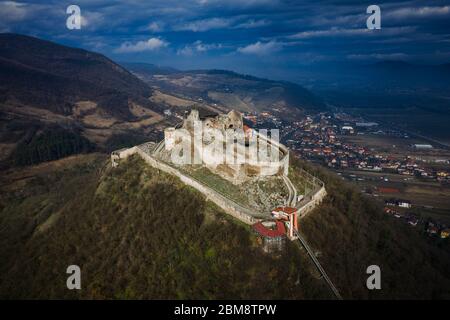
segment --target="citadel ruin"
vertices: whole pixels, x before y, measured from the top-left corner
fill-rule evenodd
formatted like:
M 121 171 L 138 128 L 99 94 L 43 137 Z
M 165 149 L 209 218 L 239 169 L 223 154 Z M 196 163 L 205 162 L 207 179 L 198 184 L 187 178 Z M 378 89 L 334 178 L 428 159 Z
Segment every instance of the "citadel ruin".
M 304 181 L 310 185 L 310 189 L 298 190 L 289 177 L 289 150 L 275 139 L 245 125 L 241 114 L 234 110 L 229 113 L 203 117 L 194 108 L 178 126 L 165 128 L 163 140 L 158 143 L 150 142 L 130 148 L 114 151 L 111 155 L 112 167 L 117 166 L 122 160 L 133 154 L 138 154 L 150 165 L 167 173 L 177 176 L 183 182 L 199 191 L 230 215 L 252 226 L 267 250 L 280 247 L 285 238 L 292 240 L 299 238 L 298 229 L 300 219 L 318 205 L 327 194 L 323 182 L 301 169 L 295 169 L 301 173 Z M 176 158 L 190 161 L 173 162 L 174 154 Z M 224 153 L 216 152 L 218 147 L 225 149 Z M 258 189 L 253 194 L 252 189 Z
M 173 163 L 198 164 L 205 165 L 213 172 L 228 180 L 235 185 L 259 176 L 287 175 L 289 164 L 289 151 L 278 142 L 278 130 L 271 130 L 270 138 L 265 130 L 258 131 L 244 125 L 242 114 L 233 110 L 226 114 L 221 114 L 200 119 L 199 112 L 194 109 L 184 120 L 181 128 L 167 127 L 164 132 L 165 150 L 171 153 L 171 159 Z

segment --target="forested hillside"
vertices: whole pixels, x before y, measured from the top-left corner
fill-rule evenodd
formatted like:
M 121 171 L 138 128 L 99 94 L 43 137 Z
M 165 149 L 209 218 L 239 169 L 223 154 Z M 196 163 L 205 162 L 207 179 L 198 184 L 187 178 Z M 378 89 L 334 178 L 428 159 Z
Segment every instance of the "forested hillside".
M 40 165 L 30 172 L 25 170 L 20 178 L 17 172 L 10 176 L 7 190 L 2 190 L 0 206 L 0 298 L 91 298 L 95 299 L 130 298 L 164 299 L 173 298 L 200 299 L 242 298 L 275 299 L 331 298 L 322 280 L 317 279 L 309 261 L 294 243 L 290 243 L 280 257 L 264 254 L 248 227 L 232 221 L 219 209 L 206 202 L 202 196 L 173 177 L 144 165 L 142 160 L 134 158 L 115 169 L 110 169 L 104 158 L 92 155 L 78 156 L 70 164 L 52 172 L 50 163 Z M 69 291 L 66 287 L 66 267 L 72 264 L 80 265 L 82 272 L 82 291 Z
M 113 170 L 103 155 L 87 154 L 1 173 L 0 214 L 0 298 L 57 298 L 92 299 L 137 298 L 238 299 L 243 298 L 270 299 L 329 299 L 333 296 L 296 242 L 289 242 L 281 255 L 264 254 L 249 228 L 230 218 L 193 189 L 182 184 L 178 179 L 147 166 L 138 158 L 132 158 Z M 295 166 L 303 167 L 324 179 L 329 194 L 324 203 L 300 222 L 300 229 L 316 252 L 319 259 L 345 299 L 411 298 L 416 299 L 449 298 L 450 261 L 449 242 L 430 243 L 415 230 L 388 217 L 371 201 L 327 171 L 302 162 L 296 162 Z M 72 264 L 80 265 L 82 272 L 82 291 L 69 291 L 66 287 L 66 267 Z M 369 291 L 366 287 L 366 267 L 374 264 L 381 267 L 382 291 Z
M 70 155 L 89 152 L 94 150 L 95 146 L 78 132 L 73 130 L 69 130 L 58 127 L 46 128 L 44 130 L 30 134 L 28 139 L 26 138 L 21 141 L 13 152 L 10 160 L 11 164 L 21 166 L 41 163 L 41 162 L 59 159 Z M 38 131 L 37 127 L 34 131 Z
M 299 160 L 295 164 L 315 174 L 324 181 L 329 195 L 321 206 L 309 214 L 301 223 L 300 228 L 313 248 L 321 252 L 320 260 L 344 297 L 358 299 L 450 299 L 450 240 L 440 239 L 433 243 L 417 230 L 386 215 L 374 201 L 364 196 L 352 186 L 327 170 Z M 366 286 L 367 275 L 366 268 L 371 265 L 378 265 L 381 270 L 381 278 L 382 290 L 368 290 Z
M 67 47 L 56 43 L 24 35 L 4 33 L 0 35 L 0 92 L 2 93 L 0 103 L 11 105 L 28 106 L 49 110 L 57 114 L 70 115 L 77 101 L 89 100 L 97 102 L 99 107 L 108 114 L 125 119 L 134 118 L 128 107 L 129 100 L 151 107 L 156 107 L 146 100 L 151 94 L 151 89 L 143 82 L 122 67 L 100 54 L 76 48 Z
M 105 151 L 115 148 L 123 143 L 116 143 L 122 136 L 127 140 L 155 139 L 154 126 L 165 118 L 161 115 L 163 107 L 151 101 L 152 88 L 125 69 L 108 58 L 100 54 L 81 49 L 64 46 L 56 43 L 20 34 L 0 33 L 0 167 L 4 168 L 13 165 L 33 164 L 95 149 Z

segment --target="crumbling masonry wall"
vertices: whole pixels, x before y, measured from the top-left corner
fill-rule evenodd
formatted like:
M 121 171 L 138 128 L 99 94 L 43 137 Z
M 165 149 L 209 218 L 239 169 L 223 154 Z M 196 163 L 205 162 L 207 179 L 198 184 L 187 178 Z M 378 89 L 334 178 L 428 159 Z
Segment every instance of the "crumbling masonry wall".
M 223 209 L 226 213 L 247 224 L 252 225 L 260 220 L 252 216 L 252 212 L 254 215 L 255 213 L 235 203 L 231 200 L 226 198 L 220 194 L 208 187 L 207 187 L 194 179 L 183 174 L 176 169 L 166 164 L 161 162 L 139 148 L 139 145 L 126 150 L 120 151 L 119 154 L 120 159 L 124 159 L 136 153 L 140 155 L 146 163 L 155 168 L 178 177 L 182 182 L 196 189 L 206 196 L 207 200 L 210 200 Z
M 115 151 L 111 154 L 112 166 L 117 166 L 120 160 L 125 159 L 134 154 L 138 154 L 146 163 L 155 168 L 178 177 L 182 182 L 194 188 L 206 196 L 205 197 L 223 209 L 226 213 L 247 224 L 251 225 L 261 220 L 261 219 L 255 217 L 258 213 L 243 207 L 230 199 L 225 197 L 219 193 L 191 177 L 185 175 L 178 170 L 164 163 L 153 157 L 138 146 L 127 149 L 123 149 Z M 321 186 L 314 192 L 310 195 L 311 199 L 305 203 L 298 206 L 301 215 L 300 218 L 304 217 L 308 213 L 321 203 L 327 194 L 326 189 L 322 183 Z M 260 217 L 264 215 L 259 212 Z

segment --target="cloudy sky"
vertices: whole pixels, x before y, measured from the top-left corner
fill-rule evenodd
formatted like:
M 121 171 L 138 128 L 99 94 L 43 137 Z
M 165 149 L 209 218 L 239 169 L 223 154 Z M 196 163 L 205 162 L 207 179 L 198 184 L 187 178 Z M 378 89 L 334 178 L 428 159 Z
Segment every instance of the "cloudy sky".
M 13 32 L 36 36 L 65 44 L 103 53 L 117 61 L 132 61 L 147 62 L 184 69 L 211 68 L 230 69 L 239 72 L 279 79 L 291 79 L 293 71 L 306 66 L 343 62 L 368 63 L 383 60 L 401 60 L 419 63 L 450 63 L 450 1 L 402 1 L 328 0 L 318 1 L 244 0 L 161 0 L 74 0 L 67 2 L 58 0 L 22 1 L 0 1 L 0 32 Z M 81 7 L 82 21 L 82 30 L 70 30 L 66 28 L 66 9 L 71 3 Z M 381 30 L 368 30 L 366 26 L 367 6 L 377 4 L 381 9 Z

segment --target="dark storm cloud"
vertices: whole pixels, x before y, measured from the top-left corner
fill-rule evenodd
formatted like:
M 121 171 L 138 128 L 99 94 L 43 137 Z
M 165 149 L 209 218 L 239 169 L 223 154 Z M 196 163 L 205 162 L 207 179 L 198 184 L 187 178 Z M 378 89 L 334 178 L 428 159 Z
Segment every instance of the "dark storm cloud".
M 84 0 L 66 2 L 55 1 L 0 1 L 0 31 L 5 32 L 18 32 L 37 36 L 101 52 L 119 60 L 137 60 L 170 65 L 183 68 L 225 68 L 256 73 L 260 70 L 275 72 L 282 77 L 284 71 L 300 65 L 319 63 L 325 61 L 354 61 L 391 59 L 438 63 L 448 61 L 450 50 L 450 1 L 348 1 L 331 1 L 231 0 L 224 1 L 214 0 L 182 1 Z M 66 8 L 69 4 L 76 4 L 81 7 L 83 18 L 83 30 L 71 31 L 65 28 Z M 366 7 L 371 4 L 378 4 L 382 11 L 382 30 L 366 30 Z

